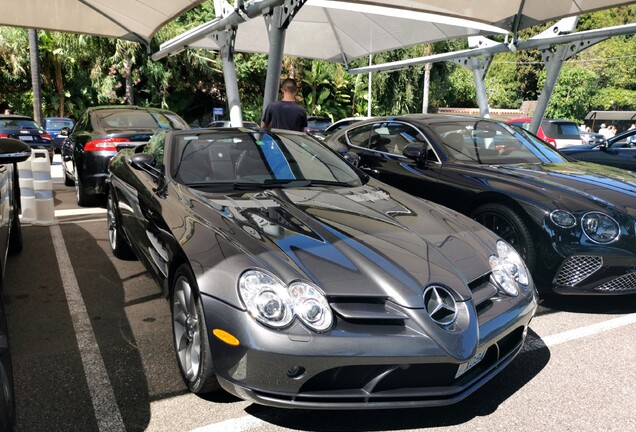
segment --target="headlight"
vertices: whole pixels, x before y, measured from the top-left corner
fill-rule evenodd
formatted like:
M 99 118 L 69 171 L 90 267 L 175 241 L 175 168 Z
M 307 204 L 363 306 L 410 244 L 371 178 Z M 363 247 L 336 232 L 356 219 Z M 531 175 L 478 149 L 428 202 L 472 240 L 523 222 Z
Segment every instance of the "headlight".
M 272 327 L 279 328 L 284 327 L 290 324 L 294 317 L 291 303 L 292 301 L 286 288 L 283 283 L 269 275 L 260 271 L 250 270 L 242 275 L 239 282 L 239 293 L 249 312 L 255 319 L 264 324 Z
M 619 237 L 620 231 L 619 224 L 612 218 L 604 213 L 596 212 L 589 212 L 584 215 L 581 222 L 582 228 L 584 232 L 593 242 L 605 244 L 613 242 Z
M 573 228 L 576 224 L 576 218 L 569 212 L 562 210 L 554 210 L 550 215 L 550 220 L 558 226 L 564 228 Z
M 506 242 L 499 240 L 497 243 L 497 255 L 490 256 L 489 261 L 492 272 L 492 278 L 497 286 L 501 288 L 505 293 L 511 296 L 518 296 L 520 287 L 527 289 L 529 282 L 529 272 L 521 257 L 515 249 Z
M 294 282 L 288 288 L 280 281 L 268 274 L 257 270 L 251 270 L 244 273 L 239 280 L 239 293 L 250 314 L 261 323 L 276 328 L 281 328 L 289 325 L 296 316 L 307 326 L 316 331 L 324 331 L 331 327 L 333 320 L 331 309 L 323 293 L 317 288 L 305 282 Z
M 295 314 L 309 327 L 317 331 L 322 331 L 326 330 L 331 326 L 333 318 L 329 304 L 323 294 L 316 288 L 303 282 L 296 282 L 290 285 L 289 291 L 293 301 Z

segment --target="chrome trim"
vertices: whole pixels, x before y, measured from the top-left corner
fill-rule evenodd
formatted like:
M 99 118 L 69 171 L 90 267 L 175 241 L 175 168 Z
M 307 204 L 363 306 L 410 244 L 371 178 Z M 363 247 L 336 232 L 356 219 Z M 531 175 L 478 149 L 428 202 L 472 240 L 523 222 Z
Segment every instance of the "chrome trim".
M 424 306 L 431 319 L 439 325 L 445 327 L 454 323 L 458 313 L 456 301 L 452 293 L 447 289 L 438 285 L 432 285 L 427 287 L 423 294 L 423 300 Z
M 571 256 L 563 262 L 558 272 L 553 279 L 553 283 L 557 285 L 568 286 L 574 286 L 582 282 L 602 268 L 603 264 L 603 256 L 583 256 Z

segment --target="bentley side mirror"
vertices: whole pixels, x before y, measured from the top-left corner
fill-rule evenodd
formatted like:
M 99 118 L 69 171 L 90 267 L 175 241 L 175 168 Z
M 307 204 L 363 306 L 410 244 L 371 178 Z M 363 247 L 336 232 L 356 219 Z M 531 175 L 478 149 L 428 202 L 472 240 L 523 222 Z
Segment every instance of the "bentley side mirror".
M 403 150 L 403 155 L 411 159 L 418 161 L 424 158 L 425 154 L 425 145 L 421 144 L 412 143 L 405 146 Z

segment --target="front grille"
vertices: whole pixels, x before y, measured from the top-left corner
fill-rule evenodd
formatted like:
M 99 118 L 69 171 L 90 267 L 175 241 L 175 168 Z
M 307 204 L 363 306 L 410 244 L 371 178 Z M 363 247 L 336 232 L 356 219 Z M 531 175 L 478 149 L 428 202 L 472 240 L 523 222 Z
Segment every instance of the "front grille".
M 636 292 L 636 272 L 634 273 L 630 273 L 614 279 L 603 284 L 594 289 L 603 292 L 619 292 L 623 293 L 628 292 Z
M 559 272 L 555 277 L 554 282 L 556 285 L 569 286 L 575 286 L 589 277 L 601 268 L 603 264 L 603 259 L 599 256 L 572 256 L 563 263 Z
M 302 387 L 296 400 L 302 400 L 312 394 L 321 394 L 320 398 L 337 398 L 338 394 L 346 398 L 361 396 L 366 399 L 373 400 L 386 396 L 389 400 L 400 395 L 408 394 L 410 390 L 416 390 L 420 392 L 440 395 L 452 391 L 452 387 L 467 385 L 518 351 L 523 340 L 524 327 L 519 327 L 494 344 L 489 347 L 484 359 L 459 378 L 454 378 L 459 365 L 452 363 L 406 364 L 365 365 L 345 366 L 326 370 L 309 379 Z

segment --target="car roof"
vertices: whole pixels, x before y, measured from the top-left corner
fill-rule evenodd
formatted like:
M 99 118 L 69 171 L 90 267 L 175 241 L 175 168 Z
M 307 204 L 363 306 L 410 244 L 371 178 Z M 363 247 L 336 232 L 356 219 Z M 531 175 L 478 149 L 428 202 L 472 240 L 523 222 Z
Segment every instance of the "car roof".
M 175 113 L 172 111 L 160 108 L 149 107 L 145 107 L 132 105 L 105 105 L 103 106 L 96 106 L 87 108 L 87 112 L 93 112 L 103 110 L 135 110 L 155 112 L 168 113 Z
M 29 120 L 33 120 L 33 118 L 28 116 L 19 115 L 9 114 L 0 114 L 0 118 L 3 119 L 14 119 Z

